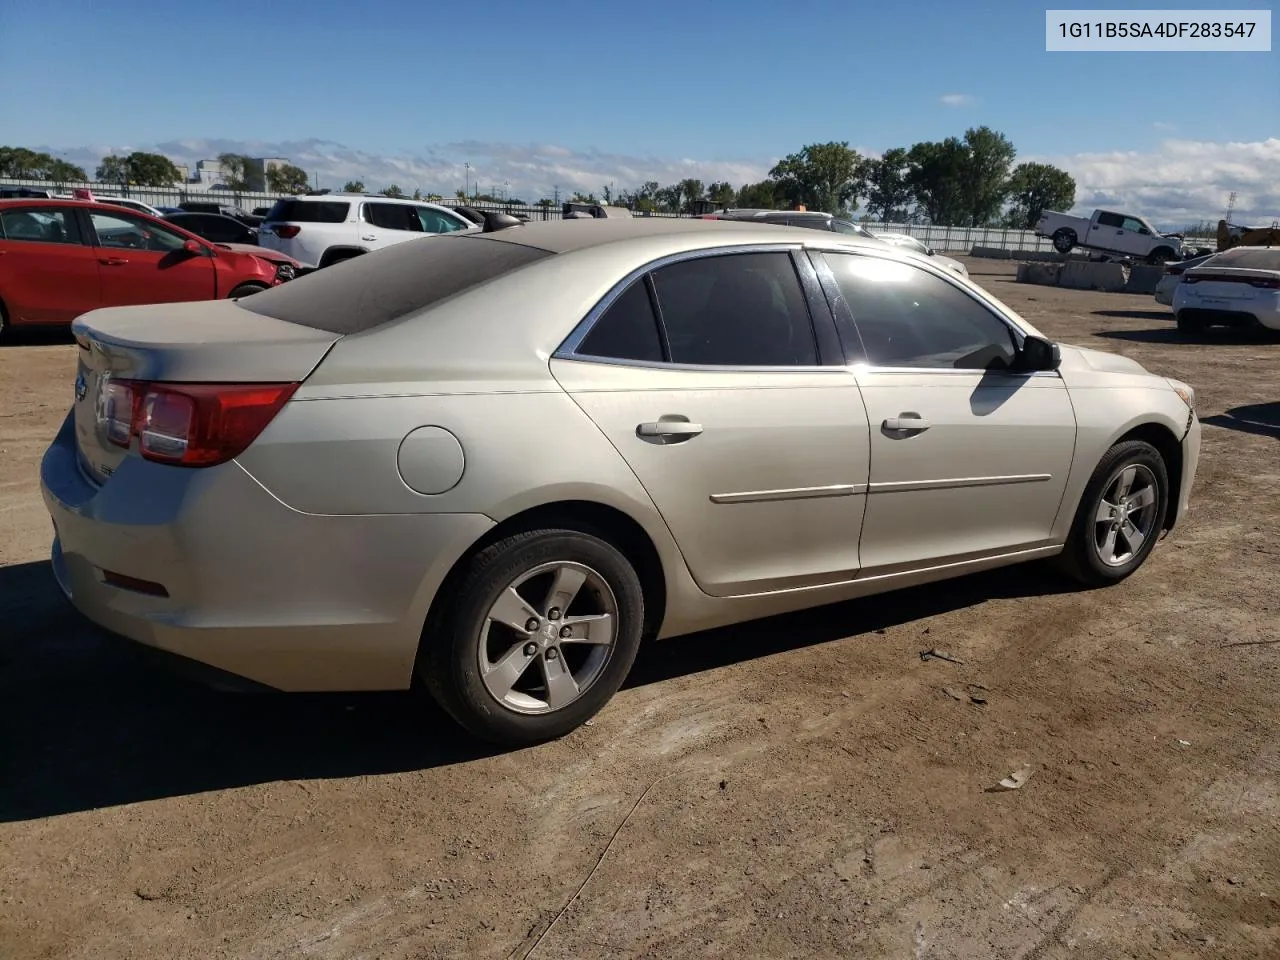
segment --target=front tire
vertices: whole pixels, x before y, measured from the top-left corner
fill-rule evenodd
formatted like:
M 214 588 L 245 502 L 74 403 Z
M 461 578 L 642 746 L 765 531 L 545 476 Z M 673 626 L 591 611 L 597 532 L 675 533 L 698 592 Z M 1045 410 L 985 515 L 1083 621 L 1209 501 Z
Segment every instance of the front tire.
M 1174 260 L 1175 256 L 1173 249 L 1165 247 L 1161 247 L 1152 252 L 1148 258 L 1148 264 L 1158 266 L 1162 266 Z
M 457 722 L 477 737 L 506 746 L 523 746 L 562 737 L 595 715 L 621 686 L 638 652 L 644 621 L 644 597 L 639 577 L 628 559 L 610 543 L 591 535 L 568 529 L 540 529 L 512 535 L 475 554 L 461 575 L 445 583 L 455 596 L 442 598 L 447 604 L 436 628 L 423 635 L 418 671 L 428 691 Z
M 1068 228 L 1061 228 L 1052 235 L 1052 242 L 1055 249 L 1062 254 L 1068 254 L 1074 249 L 1078 242 L 1078 238 L 1075 232 Z
M 1138 569 L 1150 554 L 1163 528 L 1169 501 L 1169 483 L 1166 465 L 1158 450 L 1146 441 L 1130 440 L 1116 444 L 1102 457 L 1083 494 L 1059 564 L 1065 573 L 1087 586 L 1103 586 L 1121 581 Z
M 228 299 L 237 299 L 261 292 L 269 288 L 267 285 L 254 282 L 248 282 L 240 285 L 233 289 L 229 295 Z

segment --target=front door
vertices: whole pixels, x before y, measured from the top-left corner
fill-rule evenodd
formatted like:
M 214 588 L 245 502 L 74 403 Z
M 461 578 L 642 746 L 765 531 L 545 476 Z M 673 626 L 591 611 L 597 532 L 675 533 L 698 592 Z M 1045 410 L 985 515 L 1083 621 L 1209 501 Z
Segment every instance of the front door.
M 860 557 L 867 575 L 1028 549 L 1047 544 L 1062 499 L 1075 447 L 1075 417 L 1065 385 L 1056 373 L 1018 373 L 1011 370 L 1017 343 L 1014 331 L 994 310 L 956 283 L 915 265 L 872 256 L 826 253 L 825 258 L 852 313 L 868 360 L 855 370 L 870 421 L 870 477 Z
M 206 300 L 230 293 L 217 290 L 214 262 L 208 253 L 193 254 L 184 250 L 187 237 L 140 216 L 125 212 L 90 210 L 88 214 L 94 233 L 100 270 L 103 307 Z
M 808 303 L 789 253 L 776 251 L 698 257 L 669 264 L 633 282 L 606 310 L 569 357 L 551 361 L 554 376 L 611 441 L 645 487 L 681 549 L 695 581 L 710 595 L 727 596 L 845 581 L 856 575 L 868 466 L 868 425 L 856 382 L 832 355 L 825 367 L 817 347 Z
M 6 305 L 10 321 L 17 324 L 67 323 L 100 305 L 99 266 L 96 251 L 85 242 L 73 207 L 66 205 L 48 207 L 26 206 L 11 207 L 0 213 L 0 298 Z

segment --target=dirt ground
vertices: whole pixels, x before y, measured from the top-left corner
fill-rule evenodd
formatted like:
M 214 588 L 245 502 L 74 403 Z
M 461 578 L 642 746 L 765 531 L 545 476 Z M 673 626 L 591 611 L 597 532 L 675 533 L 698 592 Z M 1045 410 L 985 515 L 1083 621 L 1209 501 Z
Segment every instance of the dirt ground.
M 46 562 L 50 528 L 37 491 L 37 461 L 70 401 L 74 347 L 59 341 L 0 349 L 0 958 L 494 958 L 717 957 L 1029 960 L 1280 956 L 1280 643 L 1280 341 L 1237 334 L 1187 343 L 1152 298 L 1014 285 L 1008 264 L 969 262 L 977 279 L 1055 338 L 1125 354 L 1195 386 L 1206 428 L 1191 514 L 1134 578 L 1107 591 L 1071 592 L 1035 569 L 1014 569 L 673 641 L 647 650 L 628 685 L 591 725 L 550 746 L 498 754 L 472 742 L 410 695 L 331 697 L 214 694 L 171 675 L 83 625 L 57 594 Z M 1026 763 L 1033 775 L 1017 792 L 988 789 Z M 919 657 L 937 646 L 964 664 Z

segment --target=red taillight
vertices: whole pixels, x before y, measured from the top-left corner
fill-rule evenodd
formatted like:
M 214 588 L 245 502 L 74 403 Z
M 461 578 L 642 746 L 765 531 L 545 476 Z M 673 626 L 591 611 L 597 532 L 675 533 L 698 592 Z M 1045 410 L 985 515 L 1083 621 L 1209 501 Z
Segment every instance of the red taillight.
M 155 383 L 127 380 L 108 381 L 104 414 L 109 441 L 127 448 L 136 435 L 142 457 L 155 461 L 184 466 L 201 467 L 217 465 L 238 456 L 256 439 L 297 389 L 298 384 L 209 384 Z
M 1280 289 L 1280 278 L 1253 278 L 1248 281 L 1250 285 L 1256 288 L 1267 289 Z
M 286 239 L 290 239 L 295 237 L 300 233 L 301 227 L 295 225 L 277 224 L 270 228 L 279 238 Z

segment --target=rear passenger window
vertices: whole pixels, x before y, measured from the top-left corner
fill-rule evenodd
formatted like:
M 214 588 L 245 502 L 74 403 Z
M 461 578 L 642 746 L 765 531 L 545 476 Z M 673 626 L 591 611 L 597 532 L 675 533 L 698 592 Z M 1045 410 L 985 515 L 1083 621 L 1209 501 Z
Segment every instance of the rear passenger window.
M 806 300 L 789 254 L 781 252 L 709 256 L 678 262 L 659 269 L 652 274 L 673 364 L 744 366 L 812 366 L 818 364 L 817 347 Z
M 62 208 L 21 207 L 0 212 L 0 234 L 10 241 L 25 241 L 70 244 L 80 244 L 81 239 L 77 221 L 71 210 Z
M 1124 222 L 1124 218 L 1118 214 L 1106 212 L 1098 213 L 1097 222 L 1100 226 L 1113 227 L 1118 229 L 1123 228 Z
M 842 297 L 847 300 L 869 361 L 877 366 L 987 370 L 1009 369 L 1016 359 L 1016 349 L 1012 330 L 992 312 L 962 290 L 914 265 L 870 256 L 828 253 L 824 256 L 832 270 Z
M 367 203 L 364 206 L 364 217 L 370 224 L 381 228 L 406 231 L 422 232 L 422 224 L 411 204 Z
M 349 211 L 349 204 L 341 201 L 311 201 L 292 199 L 280 199 L 271 209 L 266 216 L 267 221 L 277 222 L 281 221 L 303 223 L 342 223 L 346 221 Z
M 635 282 L 601 315 L 576 351 L 579 355 L 620 360 L 659 362 L 664 359 L 659 330 L 645 281 L 641 279 Z

